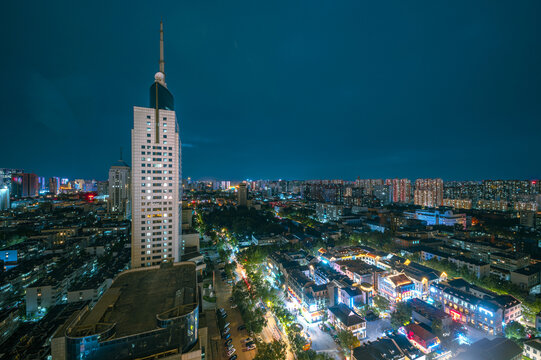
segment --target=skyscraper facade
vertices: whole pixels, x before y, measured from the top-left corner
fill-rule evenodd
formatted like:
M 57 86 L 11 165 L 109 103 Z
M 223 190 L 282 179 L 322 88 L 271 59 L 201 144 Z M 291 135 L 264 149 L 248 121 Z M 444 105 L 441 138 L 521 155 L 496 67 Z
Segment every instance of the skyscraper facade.
M 160 35 L 160 56 L 159 71 L 155 75 L 155 80 L 150 89 L 150 107 L 134 107 L 134 123 L 132 131 L 132 245 L 131 253 L 133 268 L 156 265 L 164 261 L 179 261 L 181 253 L 180 246 L 180 206 L 181 166 L 179 129 L 174 108 L 174 99 L 165 82 L 163 38 L 163 24 L 161 24 Z
M 427 207 L 439 207 L 443 205 L 443 180 L 438 178 L 439 179 L 417 179 L 415 183 L 414 204 Z
M 109 184 L 108 210 L 111 213 L 117 214 L 127 218 L 131 217 L 131 209 L 130 205 L 131 201 L 131 196 L 130 192 L 131 184 L 131 170 L 128 164 L 121 160 L 118 163 L 112 166 L 109 171 L 108 184 Z

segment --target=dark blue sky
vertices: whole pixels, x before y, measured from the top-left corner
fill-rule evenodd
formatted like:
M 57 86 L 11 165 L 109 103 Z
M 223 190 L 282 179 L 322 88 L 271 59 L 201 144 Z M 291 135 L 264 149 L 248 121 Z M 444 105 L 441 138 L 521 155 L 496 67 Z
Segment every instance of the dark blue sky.
M 264 178 L 328 178 L 441 177 L 445 179 L 534 178 L 540 177 L 539 144 L 541 137 L 541 1 L 526 1 L 315 1 L 177 1 L 132 2 L 14 1 L 4 5 L 0 18 L 2 34 L 0 167 L 22 167 L 43 176 L 59 176 L 105 179 L 110 165 L 117 160 L 120 146 L 129 158 L 133 105 L 148 106 L 148 89 L 158 68 L 159 20 L 164 19 L 167 84 L 175 96 L 183 145 L 183 175 L 198 178 L 213 177 L 221 179 Z

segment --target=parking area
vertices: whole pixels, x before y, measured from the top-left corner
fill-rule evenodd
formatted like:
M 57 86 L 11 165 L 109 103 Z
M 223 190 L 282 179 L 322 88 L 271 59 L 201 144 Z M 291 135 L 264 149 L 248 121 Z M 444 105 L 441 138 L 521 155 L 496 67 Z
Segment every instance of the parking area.
M 255 356 L 257 350 L 243 351 L 244 346 L 240 341 L 248 336 L 246 330 L 238 330 L 238 327 L 243 324 L 243 323 L 239 310 L 231 308 L 230 298 L 232 289 L 231 285 L 221 280 L 220 273 L 219 271 L 215 271 L 215 290 L 217 297 L 217 308 L 224 308 L 226 311 L 228 316 L 225 320 L 226 323 L 230 323 L 229 327 L 233 346 L 236 350 L 237 360 L 252 360 Z M 225 347 L 224 345 L 225 341 L 221 340 L 222 352 L 222 359 L 229 359 L 225 352 Z

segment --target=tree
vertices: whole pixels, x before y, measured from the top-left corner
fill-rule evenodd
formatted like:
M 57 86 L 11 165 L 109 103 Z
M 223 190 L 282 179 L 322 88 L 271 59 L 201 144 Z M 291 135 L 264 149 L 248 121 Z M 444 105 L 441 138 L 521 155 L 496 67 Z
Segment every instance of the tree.
M 504 330 L 505 334 L 506 337 L 510 339 L 521 339 L 525 337 L 526 335 L 526 330 L 523 325 L 515 321 L 513 321 L 506 325 L 506 326 Z
M 297 357 L 304 352 L 303 348 L 306 343 L 306 339 L 301 336 L 298 332 L 294 331 L 289 331 L 288 336 L 289 342 L 295 354 L 297 354 Z
M 440 318 L 436 318 L 432 321 L 432 325 L 431 327 L 433 334 L 437 336 L 441 339 L 443 335 L 443 326 L 442 322 Z
M 354 346 L 358 343 L 358 340 L 352 332 L 347 330 L 343 330 L 338 332 L 337 336 L 340 342 L 341 346 L 345 349 L 348 354 Z
M 406 324 L 410 322 L 412 312 L 410 307 L 408 303 L 404 302 L 398 303 L 395 311 L 391 315 L 391 324 L 394 329 L 397 329 Z
M 259 343 L 257 355 L 254 358 L 254 360 L 286 360 L 286 345 L 284 342 L 275 340 L 269 343 Z
M 389 310 L 390 306 L 390 301 L 380 295 L 376 295 L 373 299 L 373 302 L 376 307 L 381 311 L 385 311 Z

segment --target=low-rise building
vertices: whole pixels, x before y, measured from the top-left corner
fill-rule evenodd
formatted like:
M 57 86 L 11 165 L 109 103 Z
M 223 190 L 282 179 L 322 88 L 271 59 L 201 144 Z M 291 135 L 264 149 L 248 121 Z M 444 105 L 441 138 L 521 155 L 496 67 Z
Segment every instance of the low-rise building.
M 523 268 L 514 270 L 510 272 L 510 281 L 514 284 L 518 285 L 521 289 L 525 290 L 529 290 L 533 287 L 539 285 L 541 282 L 541 263 L 537 263 Z
M 406 301 L 414 297 L 415 285 L 405 274 L 401 273 L 399 274 L 386 276 L 382 278 L 378 281 L 378 293 L 393 303 L 397 302 Z
M 516 252 L 495 252 L 490 254 L 490 261 L 491 265 L 499 268 L 507 270 L 512 271 L 526 267 L 530 264 L 530 255 Z
M 520 301 L 509 295 L 498 295 L 479 287 L 470 284 L 462 279 L 455 279 L 444 283 L 433 284 L 430 289 L 432 299 L 439 302 L 443 305 L 445 313 L 449 314 L 455 321 L 473 326 L 483 330 L 492 335 L 501 334 L 503 331 L 503 326 L 509 322 L 519 320 L 522 315 L 522 309 Z
M 438 321 L 442 324 L 442 329 L 444 333 L 449 331 L 453 321 L 450 315 L 430 304 L 418 298 L 410 299 L 410 303 L 412 308 L 412 320 L 416 322 L 424 324 L 431 328 L 434 321 Z
M 410 323 L 404 327 L 405 332 L 406 336 L 411 343 L 425 354 L 431 353 L 440 343 L 440 339 L 435 335 L 421 326 L 414 323 Z
M 369 341 L 354 349 L 353 348 L 352 360 L 379 360 L 383 359 L 388 360 L 407 360 L 405 359 L 425 360 L 426 356 L 418 349 L 410 343 L 404 335 L 392 335 L 377 339 L 376 341 Z
M 522 349 L 512 340 L 504 338 L 496 338 L 491 340 L 484 338 L 477 341 L 471 345 L 464 351 L 454 356 L 453 360 L 520 360 L 522 357 Z
M 332 306 L 328 308 L 328 321 L 339 330 L 351 331 L 358 339 L 362 339 L 366 337 L 366 320 L 358 314 L 353 310 L 344 304 L 337 304 L 339 305 Z
M 153 358 L 175 355 L 177 359 L 200 359 L 202 348 L 210 348 L 199 336 L 199 312 L 198 291 L 195 264 L 189 262 L 167 263 L 160 266 L 129 270 L 122 273 L 116 278 L 112 285 L 91 310 L 87 306 L 81 311 L 72 315 L 55 333 L 51 342 L 51 352 L 54 359 L 74 360 L 83 358 L 88 360 L 109 359 L 127 360 L 137 358 Z
M 467 268 L 468 271 L 473 274 L 478 278 L 484 277 L 490 275 L 490 264 L 482 261 L 467 257 L 463 256 L 452 256 L 447 259 L 450 263 L 455 264 L 459 268 Z
M 404 216 L 409 219 L 414 219 L 422 221 L 426 223 L 426 225 L 437 225 L 452 226 L 459 225 L 465 229 L 467 224 L 466 214 L 461 213 L 457 214 L 450 210 L 445 211 L 435 210 L 424 210 L 419 209 L 412 213 L 408 212 L 404 212 Z
M 533 360 L 541 360 L 541 339 L 534 339 L 524 342 L 524 346 L 522 355 L 527 358 Z

